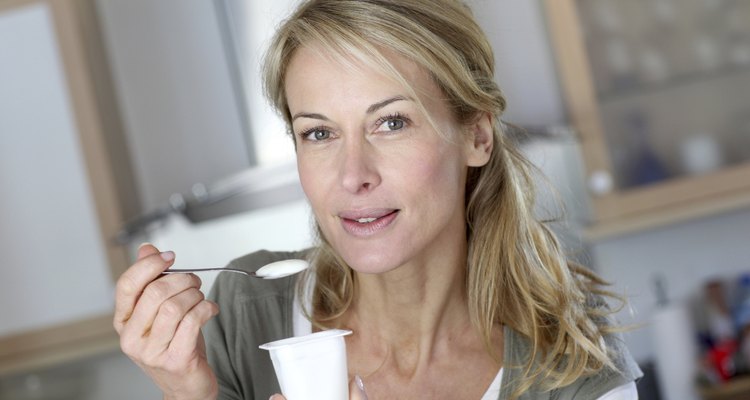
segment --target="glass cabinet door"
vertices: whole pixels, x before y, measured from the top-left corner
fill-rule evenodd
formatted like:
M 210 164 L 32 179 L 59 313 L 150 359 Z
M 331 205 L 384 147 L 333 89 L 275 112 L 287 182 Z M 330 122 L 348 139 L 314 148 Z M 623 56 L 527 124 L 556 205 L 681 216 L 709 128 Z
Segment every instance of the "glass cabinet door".
M 590 189 L 597 205 L 597 218 L 603 220 L 657 212 L 678 203 L 707 201 L 715 195 L 750 189 L 750 27 L 750 0 L 547 0 L 547 15 L 564 87 L 574 123 L 581 134 L 586 155 Z
M 609 151 L 617 186 L 623 188 L 644 185 L 685 175 L 700 174 L 750 160 L 750 25 L 750 2 L 713 0 L 578 0 L 583 32 L 601 111 Z

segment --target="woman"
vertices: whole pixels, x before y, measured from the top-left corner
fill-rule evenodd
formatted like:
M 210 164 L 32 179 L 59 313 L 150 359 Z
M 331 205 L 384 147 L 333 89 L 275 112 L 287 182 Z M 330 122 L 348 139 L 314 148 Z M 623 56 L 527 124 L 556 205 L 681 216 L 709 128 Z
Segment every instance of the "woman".
M 268 355 L 256 347 L 263 342 L 329 328 L 347 328 L 355 333 L 347 338 L 348 369 L 352 378 L 352 398 L 487 399 L 637 399 L 633 381 L 642 375 L 609 324 L 599 277 L 567 262 L 553 234 L 532 216 L 534 197 L 527 164 L 506 139 L 499 119 L 506 103 L 495 83 L 492 49 L 466 6 L 457 0 L 314 0 L 303 2 L 278 31 L 267 54 L 264 75 L 267 96 L 285 119 L 294 139 L 301 182 L 314 214 L 320 243 L 313 250 L 296 253 L 259 252 L 233 261 L 235 267 L 255 269 L 273 260 L 308 257 L 314 272 L 299 277 L 260 282 L 220 275 L 212 290 L 213 302 L 202 298 L 196 277 L 172 275 L 156 279 L 173 262 L 174 254 L 146 245 L 139 248 L 139 259 L 118 281 L 116 323 L 124 351 L 148 373 L 170 399 L 259 399 L 279 391 Z

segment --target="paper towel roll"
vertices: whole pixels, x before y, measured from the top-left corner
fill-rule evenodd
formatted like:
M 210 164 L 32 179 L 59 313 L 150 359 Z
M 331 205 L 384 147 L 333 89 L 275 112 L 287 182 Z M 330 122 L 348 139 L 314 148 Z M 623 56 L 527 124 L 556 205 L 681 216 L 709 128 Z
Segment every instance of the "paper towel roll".
M 682 304 L 673 304 L 656 310 L 652 320 L 652 335 L 654 343 L 655 365 L 661 393 L 664 400 L 699 400 L 700 398 L 695 388 L 695 378 L 698 367 L 698 349 L 695 337 L 695 333 L 688 307 Z

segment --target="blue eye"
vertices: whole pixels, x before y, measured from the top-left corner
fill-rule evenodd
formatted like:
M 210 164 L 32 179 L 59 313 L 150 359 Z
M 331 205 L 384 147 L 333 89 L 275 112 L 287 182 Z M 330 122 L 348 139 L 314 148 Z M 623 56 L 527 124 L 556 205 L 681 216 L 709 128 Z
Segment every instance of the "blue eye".
M 316 127 L 305 131 L 300 134 L 303 139 L 313 141 L 321 141 L 329 139 L 332 133 L 328 130 L 320 127 Z
M 402 129 L 404 126 L 404 121 L 399 119 L 391 119 L 386 122 L 387 126 L 390 130 L 395 130 Z
M 406 128 L 410 120 L 406 117 L 400 114 L 395 114 L 380 118 L 376 123 L 377 131 L 384 131 L 389 132 L 402 130 L 402 129 Z

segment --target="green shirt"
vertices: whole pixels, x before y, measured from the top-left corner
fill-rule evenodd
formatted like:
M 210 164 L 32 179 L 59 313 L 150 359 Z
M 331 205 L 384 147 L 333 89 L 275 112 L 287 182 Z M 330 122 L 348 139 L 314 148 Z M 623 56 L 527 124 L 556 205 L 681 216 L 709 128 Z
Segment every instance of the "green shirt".
M 218 379 L 220 400 L 266 400 L 271 394 L 281 393 L 268 352 L 257 347 L 261 344 L 293 336 L 293 309 L 296 281 L 294 276 L 273 280 L 248 279 L 234 274 L 223 273 L 218 276 L 208 297 L 219 304 L 220 314 L 209 322 L 204 329 L 208 359 Z M 518 400 L 592 400 L 619 386 L 633 381 L 642 375 L 619 336 L 610 335 L 605 340 L 617 356 L 615 362 L 620 372 L 607 369 L 593 376 L 583 377 L 567 387 L 545 392 L 531 389 Z M 523 365 L 530 352 L 530 347 L 525 337 L 506 327 L 504 331 L 504 364 L 500 400 L 505 399 L 512 391 L 514 382 L 519 375 L 519 368 L 511 367 Z M 276 252 L 260 251 L 237 259 L 230 263 L 231 267 L 254 271 L 271 262 L 294 258 L 305 258 L 307 252 Z

